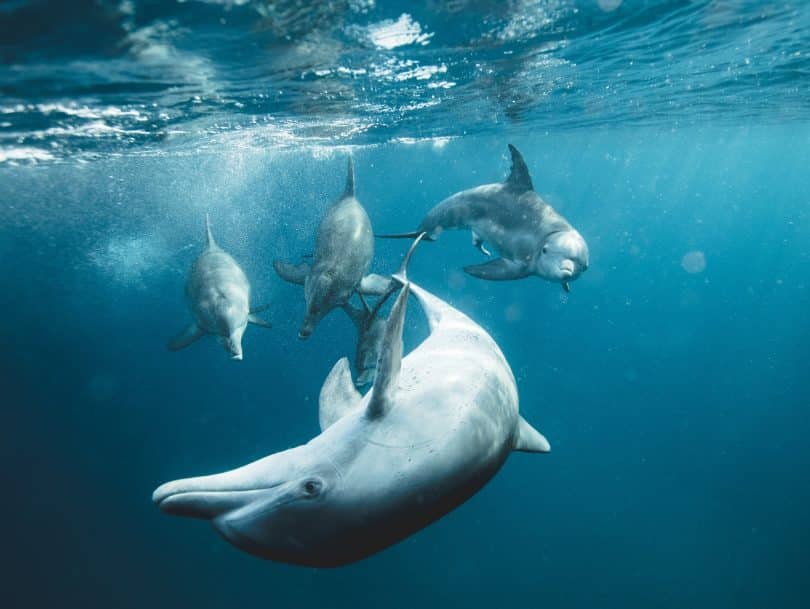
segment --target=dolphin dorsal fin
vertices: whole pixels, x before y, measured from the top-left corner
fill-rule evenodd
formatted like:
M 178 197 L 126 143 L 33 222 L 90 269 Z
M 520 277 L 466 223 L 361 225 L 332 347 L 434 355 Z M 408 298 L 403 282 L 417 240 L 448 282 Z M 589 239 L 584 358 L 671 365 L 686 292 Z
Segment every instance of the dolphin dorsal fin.
M 540 432 L 535 429 L 521 416 L 519 416 L 518 429 L 515 437 L 514 446 L 514 450 L 519 451 L 537 453 L 546 453 L 551 451 L 549 442 Z
M 355 387 L 351 377 L 348 360 L 345 356 L 336 363 L 322 386 L 319 397 L 319 423 L 322 432 L 360 404 L 362 397 Z
M 210 218 L 207 212 L 205 217 L 206 223 L 206 229 L 207 247 L 215 247 L 216 243 L 213 236 L 210 222 Z
M 351 154 L 349 154 L 348 159 L 347 173 L 346 184 L 345 189 L 343 194 L 343 198 L 354 197 L 355 195 L 355 177 L 353 159 Z
M 393 278 L 403 286 L 391 310 L 381 344 L 376 376 L 367 408 L 367 416 L 372 419 L 384 416 L 392 407 L 400 375 L 403 346 L 402 338 L 408 297 L 410 290 L 410 284 L 407 278 L 407 267 L 414 250 L 424 234 L 423 232 L 414 242 L 404 258 L 400 268 Z
M 531 178 L 526 164 L 521 154 L 513 145 L 509 144 L 508 147 L 511 153 L 512 163 L 511 171 L 506 181 L 507 184 L 520 192 L 522 192 L 534 190 Z

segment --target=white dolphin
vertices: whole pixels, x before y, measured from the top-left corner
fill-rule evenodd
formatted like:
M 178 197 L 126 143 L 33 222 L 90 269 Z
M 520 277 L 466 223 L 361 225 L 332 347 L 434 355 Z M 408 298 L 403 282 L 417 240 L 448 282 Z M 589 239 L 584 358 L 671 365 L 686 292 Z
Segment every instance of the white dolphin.
M 245 274 L 233 258 L 216 244 L 211 229 L 209 218 L 206 213 L 206 247 L 193 264 L 189 272 L 185 290 L 188 303 L 195 320 L 167 345 L 172 352 L 184 348 L 206 334 L 216 336 L 234 360 L 243 360 L 242 338 L 248 323 L 270 328 L 270 324 L 256 315 L 267 306 L 250 310 L 250 285 Z
M 424 218 L 415 232 L 378 236 L 382 238 L 412 238 L 424 232 L 429 240 L 435 239 L 444 229 L 469 229 L 472 233 L 472 244 L 485 255 L 491 256 L 483 243 L 489 243 L 502 256 L 485 263 L 463 267 L 469 275 L 488 280 L 513 280 L 535 275 L 552 282 L 560 283 L 566 291 L 570 291 L 570 283 L 589 267 L 589 254 L 587 245 L 581 234 L 535 192 L 527 166 L 520 152 L 514 146 L 509 145 L 512 161 L 511 173 L 504 182 L 484 185 L 456 193 L 436 205 Z
M 360 560 L 407 537 L 455 508 L 482 488 L 503 465 L 511 451 L 549 452 L 549 443 L 519 415 L 516 382 L 504 355 L 488 333 L 464 314 L 407 280 L 405 269 L 412 247 L 396 278 L 403 285 L 388 320 L 373 389 L 362 398 L 353 385 L 346 357 L 335 363 L 320 392 L 320 422 L 322 433 L 306 444 L 267 457 L 226 473 L 168 482 L 155 490 L 152 501 L 165 513 L 208 519 L 223 537 L 238 548 L 262 558 L 301 565 L 334 567 Z M 428 317 L 430 336 L 403 359 L 402 333 L 408 295 L 413 292 Z

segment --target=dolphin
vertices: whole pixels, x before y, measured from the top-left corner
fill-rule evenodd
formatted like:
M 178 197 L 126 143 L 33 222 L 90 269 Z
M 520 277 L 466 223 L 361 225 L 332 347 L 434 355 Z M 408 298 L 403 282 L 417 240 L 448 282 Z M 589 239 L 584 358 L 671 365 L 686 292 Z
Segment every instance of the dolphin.
M 350 155 L 348 162 L 347 180 L 344 193 L 328 210 L 319 225 L 312 263 L 303 262 L 296 265 L 281 261 L 274 261 L 273 266 L 279 276 L 289 282 L 304 285 L 306 305 L 306 314 L 299 331 L 299 338 L 304 339 L 308 338 L 319 321 L 334 308 L 345 305 L 353 293 L 381 295 L 388 289 L 390 281 L 378 275 L 366 275 L 374 253 L 373 237 L 370 220 L 365 210 L 355 196 L 355 185 L 353 161 Z
M 358 374 L 354 384 L 359 388 L 365 387 L 373 383 L 374 379 L 382 341 L 385 331 L 386 319 L 378 313 L 381 307 L 396 288 L 392 288 L 375 304 L 374 308 L 369 307 L 365 299 L 361 298 L 363 307 L 359 309 L 354 307 L 349 302 L 344 306 L 344 310 L 353 322 L 358 332 L 358 339 L 355 354 L 355 368 Z
M 234 259 L 216 244 L 212 232 L 209 218 L 206 213 L 206 247 L 193 264 L 188 275 L 185 290 L 187 300 L 195 321 L 188 326 L 175 338 L 168 343 L 168 348 L 175 352 L 193 343 L 205 334 L 216 336 L 234 360 L 243 360 L 242 338 L 248 323 L 270 328 L 270 324 L 257 315 L 265 306 L 251 310 L 249 305 L 250 297 L 250 285 L 246 276 Z
M 513 280 L 535 275 L 552 282 L 560 283 L 566 291 L 570 291 L 570 283 L 589 267 L 588 245 L 578 231 L 535 192 L 527 166 L 520 152 L 510 144 L 512 162 L 511 173 L 504 182 L 484 185 L 456 193 L 436 205 L 425 217 L 415 232 L 377 236 L 383 238 L 412 238 L 424 232 L 428 240 L 434 240 L 444 229 L 469 229 L 472 233 L 472 245 L 487 256 L 491 255 L 484 244 L 489 243 L 500 253 L 500 257 L 482 264 L 465 266 L 464 270 L 474 277 L 491 280 Z
M 319 421 L 322 432 L 307 443 L 223 473 L 168 482 L 154 490 L 153 501 L 164 513 L 210 520 L 218 533 L 239 549 L 264 559 L 315 567 L 335 567 L 361 560 L 411 535 L 456 508 L 483 487 L 496 474 L 512 451 L 549 452 L 549 442 L 520 416 L 516 380 L 502 352 L 487 332 L 463 313 L 408 280 L 406 270 L 412 247 L 394 279 L 402 286 L 386 324 L 374 386 L 362 397 L 353 385 L 346 357 L 336 362 L 320 391 Z M 409 293 L 413 293 L 427 316 L 430 335 L 403 359 L 402 333 Z

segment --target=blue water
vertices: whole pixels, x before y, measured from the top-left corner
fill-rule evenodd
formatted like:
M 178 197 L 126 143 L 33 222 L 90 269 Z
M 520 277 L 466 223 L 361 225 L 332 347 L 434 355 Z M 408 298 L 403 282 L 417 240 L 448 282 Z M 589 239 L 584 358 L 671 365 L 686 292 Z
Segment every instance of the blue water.
M 810 450 L 810 94 L 808 8 L 804 3 L 661 2 L 530 2 L 454 2 L 394 5 L 356 1 L 298 10 L 296 2 L 85 2 L 68 9 L 31 1 L 0 4 L 0 313 L 0 444 L 3 536 L 2 605 L 9 607 L 493 607 L 613 607 L 802 608 L 810 606 Z M 459 509 L 403 542 L 346 569 L 320 570 L 264 562 L 230 548 L 203 522 L 167 517 L 151 504 L 151 491 L 165 480 L 227 469 L 306 441 L 317 433 L 317 392 L 336 359 L 354 352 L 355 330 L 340 311 L 327 316 L 307 343 L 295 338 L 304 307 L 300 288 L 280 282 L 270 263 L 310 251 L 323 209 L 342 191 L 346 153 L 355 155 L 358 197 L 379 232 L 409 231 L 436 202 L 458 190 L 504 178 L 509 167 L 507 142 L 522 150 L 537 190 L 578 228 L 590 245 L 590 269 L 566 292 L 538 279 L 493 284 L 464 276 L 460 266 L 481 261 L 465 233 L 448 233 L 416 250 L 409 275 L 486 327 L 502 348 L 518 380 L 522 414 L 551 440 L 551 455 L 514 454 L 491 483 Z M 248 328 L 243 362 L 232 362 L 213 340 L 170 354 L 164 344 L 190 320 L 182 295 L 185 273 L 202 246 L 207 211 L 219 243 L 243 265 L 274 329 Z M 372 269 L 385 274 L 398 265 L 405 243 L 379 240 Z M 412 302 L 405 333 L 406 351 L 426 334 L 425 320 Z M 403 79 L 372 72 L 371 64 L 386 65 Z

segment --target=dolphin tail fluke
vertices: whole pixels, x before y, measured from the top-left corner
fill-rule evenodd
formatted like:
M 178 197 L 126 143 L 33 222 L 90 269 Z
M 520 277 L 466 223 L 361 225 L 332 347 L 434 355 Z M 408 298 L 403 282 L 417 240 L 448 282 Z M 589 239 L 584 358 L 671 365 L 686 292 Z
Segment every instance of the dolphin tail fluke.
M 423 231 L 415 231 L 411 232 L 390 234 L 375 234 L 375 238 L 388 239 L 415 239 L 421 235 L 423 241 L 435 241 L 436 239 Z
M 188 346 L 196 341 L 205 333 L 198 327 L 196 323 L 192 323 L 187 327 L 167 344 L 167 348 L 171 351 L 178 351 Z
M 336 363 L 322 386 L 319 397 L 319 423 L 322 432 L 349 412 L 355 409 L 360 404 L 362 397 L 353 383 L 349 367 L 348 359 L 344 357 Z
M 518 430 L 515 438 L 514 447 L 515 451 L 538 453 L 548 453 L 551 449 L 549 442 L 542 434 L 531 426 L 523 417 L 519 417 Z
M 506 181 L 507 184 L 520 192 L 522 192 L 534 190 L 528 168 L 520 152 L 510 143 L 508 147 L 510 151 L 512 160 L 512 165 L 510 173 Z
M 355 195 L 355 176 L 353 160 L 351 152 L 348 157 L 347 170 L 346 186 L 343 194 L 343 198 L 354 197 Z
M 427 235 L 424 231 L 417 234 L 414 241 L 411 245 L 402 262 L 397 272 L 391 277 L 406 287 L 408 283 L 407 274 L 407 270 L 411 257 L 417 246 Z
M 211 227 L 210 218 L 207 212 L 205 216 L 206 226 L 206 235 L 207 243 L 208 247 L 212 247 L 216 245 L 213 235 Z

